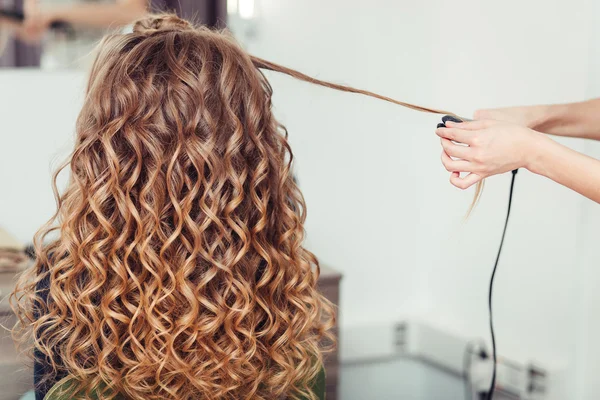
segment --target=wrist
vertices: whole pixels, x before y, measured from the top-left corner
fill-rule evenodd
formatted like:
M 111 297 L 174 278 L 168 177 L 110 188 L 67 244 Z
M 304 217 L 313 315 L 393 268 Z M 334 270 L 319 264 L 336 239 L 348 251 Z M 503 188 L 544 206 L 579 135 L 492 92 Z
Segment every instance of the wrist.
M 536 174 L 544 175 L 545 165 L 545 161 L 554 141 L 548 137 L 541 133 L 530 129 L 530 131 L 526 141 L 524 156 L 523 167 Z
M 568 115 L 568 104 L 558 104 L 556 105 L 544 105 L 531 107 L 533 108 L 531 119 L 530 128 L 539 132 L 551 133 L 554 127 L 560 125 L 565 115 Z

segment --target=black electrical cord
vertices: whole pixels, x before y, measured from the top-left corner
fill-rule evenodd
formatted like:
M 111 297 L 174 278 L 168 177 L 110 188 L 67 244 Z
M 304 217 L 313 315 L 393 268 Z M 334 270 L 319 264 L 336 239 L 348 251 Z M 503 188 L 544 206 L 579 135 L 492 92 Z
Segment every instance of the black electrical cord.
M 498 265 L 506 233 L 511 210 L 513 194 L 515 179 L 518 169 L 512 171 L 512 175 L 509 196 L 508 206 L 506 218 L 501 240 L 498 252 L 490 280 L 488 297 L 489 315 L 489 321 L 492 344 L 493 366 L 492 378 L 489 391 L 487 395 L 487 400 L 492 400 L 496 382 L 497 368 L 497 360 L 495 334 L 493 323 L 492 298 L 494 280 Z M 464 120 L 450 115 L 447 115 L 442 118 L 442 122 L 437 125 L 438 128 L 447 126 L 444 124 L 448 121 L 459 122 L 457 123 L 464 122 Z
M 493 285 L 505 237 L 510 215 L 512 202 L 515 179 L 518 170 L 513 170 L 510 188 L 508 206 L 506 218 L 501 240 L 498 252 L 491 277 L 489 287 L 488 305 L 489 307 L 489 321 L 492 343 L 493 369 L 491 382 L 489 391 L 487 396 L 487 400 L 492 400 L 496 382 L 497 366 L 497 360 L 495 334 L 493 323 L 492 301 Z

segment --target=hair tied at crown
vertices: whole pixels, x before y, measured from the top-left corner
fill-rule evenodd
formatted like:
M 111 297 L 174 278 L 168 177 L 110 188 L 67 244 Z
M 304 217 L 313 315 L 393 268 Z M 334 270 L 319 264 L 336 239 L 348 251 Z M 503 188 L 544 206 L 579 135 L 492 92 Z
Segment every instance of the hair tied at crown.
M 148 15 L 147 17 L 137 21 L 133 27 L 133 32 L 137 33 L 148 34 L 165 31 L 182 31 L 193 30 L 194 26 L 189 22 L 173 14 L 168 14 L 164 15 Z

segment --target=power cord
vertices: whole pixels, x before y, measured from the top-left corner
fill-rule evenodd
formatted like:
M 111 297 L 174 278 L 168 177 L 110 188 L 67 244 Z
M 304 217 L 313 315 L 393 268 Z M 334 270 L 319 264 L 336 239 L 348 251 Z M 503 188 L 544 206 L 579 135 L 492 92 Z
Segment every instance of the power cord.
M 514 186 L 516 175 L 519 169 L 514 169 L 512 173 L 507 213 L 504 227 L 500 244 L 490 281 L 488 298 L 489 316 L 489 321 L 492 344 L 493 368 L 491 384 L 490 385 L 490 389 L 487 394 L 487 400 L 492 400 L 496 383 L 497 367 L 497 360 L 495 334 L 493 322 L 492 296 L 493 292 L 493 285 L 503 245 L 510 215 L 511 210 Z M 468 119 L 460 119 L 453 116 L 447 115 L 442 118 L 442 122 L 437 125 L 438 128 L 442 127 L 446 127 L 445 122 L 447 121 L 451 121 L 460 123 Z M 465 380 L 465 385 L 467 384 L 467 380 Z
M 493 285 L 502 249 L 510 216 L 513 194 L 515 180 L 518 170 L 513 170 L 512 173 L 507 213 L 505 223 L 499 248 L 490 281 L 489 288 L 488 304 L 489 308 L 489 321 L 492 343 L 493 367 L 492 378 L 489 391 L 487 396 L 487 400 L 492 400 L 496 382 L 497 366 L 497 360 L 496 347 L 495 334 L 493 322 L 492 297 L 493 291 Z

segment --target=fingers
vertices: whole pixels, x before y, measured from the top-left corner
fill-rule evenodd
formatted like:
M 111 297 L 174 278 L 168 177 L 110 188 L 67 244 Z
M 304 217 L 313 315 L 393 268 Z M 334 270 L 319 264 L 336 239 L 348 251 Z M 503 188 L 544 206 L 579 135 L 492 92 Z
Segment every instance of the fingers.
M 441 143 L 442 147 L 447 154 L 452 157 L 458 158 L 469 161 L 471 160 L 472 149 L 469 147 L 456 144 L 449 140 L 441 137 Z
M 445 128 L 441 127 L 436 129 L 435 133 L 440 137 L 457 142 L 471 145 L 473 143 L 474 133 L 470 131 L 462 129 L 462 123 L 460 124 L 455 124 L 460 128 Z M 445 123 L 448 124 L 449 122 Z
M 486 129 L 495 123 L 494 121 L 484 120 L 467 121 L 463 122 L 451 116 L 444 116 L 443 123 L 437 124 L 436 134 L 441 137 L 441 144 L 443 148 L 441 159 L 445 169 L 451 172 L 450 181 L 452 185 L 463 190 L 468 188 L 481 181 L 484 177 L 474 172 L 474 165 L 470 162 L 473 151 L 472 146 L 478 136 L 475 131 Z M 468 172 L 467 176 L 461 177 L 460 172 Z M 462 146 L 455 143 L 462 143 L 469 146 Z
M 464 130 L 468 130 L 472 131 L 475 130 L 479 130 L 488 128 L 493 125 L 498 123 L 498 121 L 489 120 L 483 119 L 484 120 L 479 120 L 460 122 L 455 122 L 449 120 L 445 122 L 446 126 L 450 128 L 458 128 Z
M 445 152 L 447 151 L 442 151 L 441 160 L 443 165 L 447 171 L 452 172 L 473 172 L 473 166 L 470 162 L 463 160 L 454 160 Z
M 452 172 L 450 179 L 451 184 L 458 188 L 465 190 L 483 179 L 482 177 L 474 173 L 470 173 L 464 177 L 461 177 L 459 172 Z

